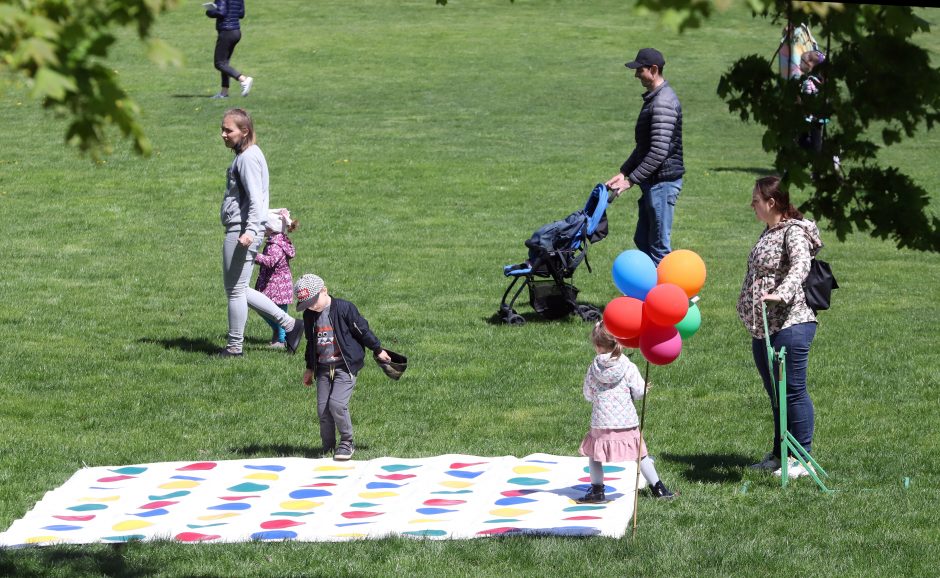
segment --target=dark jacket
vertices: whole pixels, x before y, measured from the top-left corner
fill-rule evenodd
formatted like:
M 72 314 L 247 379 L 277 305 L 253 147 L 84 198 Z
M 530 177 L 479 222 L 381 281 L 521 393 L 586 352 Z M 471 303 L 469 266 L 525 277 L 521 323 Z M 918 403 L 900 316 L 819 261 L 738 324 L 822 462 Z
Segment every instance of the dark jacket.
M 206 15 L 211 18 L 216 18 L 216 31 L 223 31 L 240 30 L 240 25 L 239 20 L 245 17 L 245 13 L 244 0 L 214 0 L 217 9 L 210 9 L 206 11 Z
M 345 363 L 348 372 L 354 375 L 358 373 L 364 365 L 364 358 L 365 348 L 377 353 L 382 350 L 380 341 L 371 331 L 366 320 L 360 313 L 354 304 L 348 301 L 333 297 L 330 307 L 330 319 L 337 345 Z M 315 373 L 317 364 L 316 337 L 316 322 L 321 313 L 306 309 L 303 315 L 305 336 L 307 341 L 305 353 L 306 367 Z
M 682 145 L 682 116 L 681 105 L 676 94 L 665 80 L 660 86 L 653 90 L 643 94 L 643 104 L 636 123 L 635 132 L 636 147 L 621 167 L 621 173 L 630 179 L 631 184 L 654 184 L 660 182 L 677 180 L 683 176 L 684 172 Z

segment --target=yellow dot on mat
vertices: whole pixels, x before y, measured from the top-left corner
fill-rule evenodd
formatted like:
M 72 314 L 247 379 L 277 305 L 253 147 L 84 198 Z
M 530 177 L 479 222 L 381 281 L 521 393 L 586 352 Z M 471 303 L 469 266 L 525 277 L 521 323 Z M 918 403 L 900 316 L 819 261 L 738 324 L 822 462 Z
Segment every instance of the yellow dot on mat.
M 216 514 L 201 516 L 196 519 L 203 520 L 218 520 L 237 516 L 241 515 L 238 513 L 223 513 L 219 514 Z
M 313 471 L 332 471 L 351 470 L 356 469 L 352 466 L 343 466 L 327 465 L 315 467 Z
M 182 480 L 167 483 L 159 486 L 159 488 L 164 489 L 176 489 L 191 488 L 195 487 L 199 485 L 199 483 L 195 481 Z
M 444 481 L 439 483 L 440 485 L 451 488 L 457 488 L 459 489 L 466 488 L 473 485 L 473 482 L 461 481 Z
M 26 539 L 24 543 L 31 544 L 35 544 L 39 543 L 52 542 L 59 538 L 55 536 L 35 536 Z
M 490 510 L 490 514 L 502 517 L 513 517 L 530 513 L 532 512 L 532 510 L 516 508 L 499 508 L 499 509 Z
M 287 510 L 309 510 L 323 505 L 323 502 L 318 502 L 310 500 L 291 500 L 289 501 L 281 502 L 280 507 Z
M 244 479 L 270 480 L 278 480 L 279 478 L 278 474 L 272 473 L 258 472 L 260 473 L 255 473 L 245 476 Z
M 551 470 L 542 466 L 528 465 L 521 465 L 513 468 L 513 471 L 518 474 L 529 474 L 547 472 Z
M 154 524 L 143 520 L 128 520 L 126 521 L 120 522 L 112 526 L 113 530 L 118 531 L 122 531 L 135 530 L 151 526 Z
M 368 499 L 391 497 L 400 495 L 396 492 L 386 491 L 376 491 L 372 492 L 360 492 L 358 495 L 363 498 L 370 498 Z
M 84 502 L 112 502 L 120 500 L 120 496 L 109 496 L 105 497 L 84 497 L 79 499 L 79 501 Z

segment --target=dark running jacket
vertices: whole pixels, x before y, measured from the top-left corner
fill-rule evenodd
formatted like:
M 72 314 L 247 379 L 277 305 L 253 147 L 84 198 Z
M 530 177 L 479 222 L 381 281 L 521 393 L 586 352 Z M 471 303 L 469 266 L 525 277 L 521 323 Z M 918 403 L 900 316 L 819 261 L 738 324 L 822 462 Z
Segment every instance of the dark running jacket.
M 245 13 L 244 0 L 214 0 L 217 9 L 208 9 L 206 12 L 207 17 L 216 18 L 216 31 L 223 31 L 240 30 L 240 25 L 239 20 L 245 17 Z
M 366 348 L 376 353 L 382 350 L 380 341 L 371 331 L 366 320 L 351 302 L 333 297 L 330 307 L 330 319 L 338 349 L 349 373 L 355 375 L 364 367 L 364 354 Z M 305 336 L 307 341 L 305 352 L 306 367 L 316 373 L 317 364 L 316 337 L 316 323 L 320 313 L 307 308 L 303 315 Z
M 676 94 L 665 80 L 658 88 L 643 94 L 644 102 L 637 120 L 635 130 L 636 147 L 621 167 L 620 171 L 634 184 L 653 184 L 666 181 L 674 181 L 682 177 L 684 172 L 682 145 L 682 116 L 681 105 Z

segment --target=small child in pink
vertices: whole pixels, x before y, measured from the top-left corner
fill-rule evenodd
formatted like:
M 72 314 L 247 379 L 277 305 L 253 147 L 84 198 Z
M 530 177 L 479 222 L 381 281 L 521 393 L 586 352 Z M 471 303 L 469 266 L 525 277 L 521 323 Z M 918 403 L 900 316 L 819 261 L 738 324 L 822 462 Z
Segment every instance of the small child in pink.
M 576 501 L 580 503 L 597 503 L 606 501 L 603 474 L 603 462 L 635 461 L 641 456 L 640 469 L 648 483 L 653 496 L 657 498 L 672 498 L 675 494 L 667 489 L 659 478 L 652 460 L 647 454 L 646 446 L 639 431 L 639 419 L 633 401 L 643 398 L 645 385 L 638 368 L 623 353 L 623 347 L 606 329 L 602 322 L 598 322 L 592 331 L 592 343 L 597 354 L 586 374 L 583 386 L 584 397 L 593 404 L 591 428 L 583 440 L 579 450 L 580 454 L 589 458 L 589 467 L 591 487 L 585 496 Z
M 266 224 L 266 244 L 262 252 L 256 255 L 255 260 L 260 266 L 255 289 L 268 297 L 277 305 L 286 312 L 293 298 L 293 281 L 289 262 L 295 255 L 295 248 L 286 234 L 295 230 L 299 224 L 297 220 L 292 220 L 288 209 L 274 209 L 269 212 Z M 285 348 L 286 332 L 277 322 L 265 319 L 273 330 L 270 347 L 275 348 Z

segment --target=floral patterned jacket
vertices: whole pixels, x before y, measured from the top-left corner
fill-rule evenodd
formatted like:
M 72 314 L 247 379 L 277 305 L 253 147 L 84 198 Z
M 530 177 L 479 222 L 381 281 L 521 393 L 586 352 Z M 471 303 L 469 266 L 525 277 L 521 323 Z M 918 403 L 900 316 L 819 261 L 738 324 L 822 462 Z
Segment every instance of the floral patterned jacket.
M 612 358 L 610 353 L 597 355 L 586 373 L 583 386 L 583 392 L 585 399 L 593 403 L 591 427 L 602 429 L 625 429 L 639 426 L 639 421 L 633 400 L 642 399 L 645 385 L 638 368 L 623 354 Z
M 269 237 L 263 251 L 255 256 L 255 260 L 260 266 L 255 288 L 270 298 L 274 303 L 279 305 L 290 304 L 293 298 L 293 283 L 289 260 L 295 256 L 295 249 L 289 238 L 285 234 L 277 233 Z
M 763 231 L 748 258 L 748 266 L 737 305 L 737 312 L 745 327 L 755 339 L 765 338 L 761 308 L 762 294 L 775 293 L 783 299 L 780 303 L 767 302 L 768 329 L 772 335 L 790 326 L 806 322 L 816 322 L 815 314 L 806 303 L 803 284 L 808 274 L 811 260 L 823 246 L 816 223 L 808 220 L 785 219 L 776 225 Z

